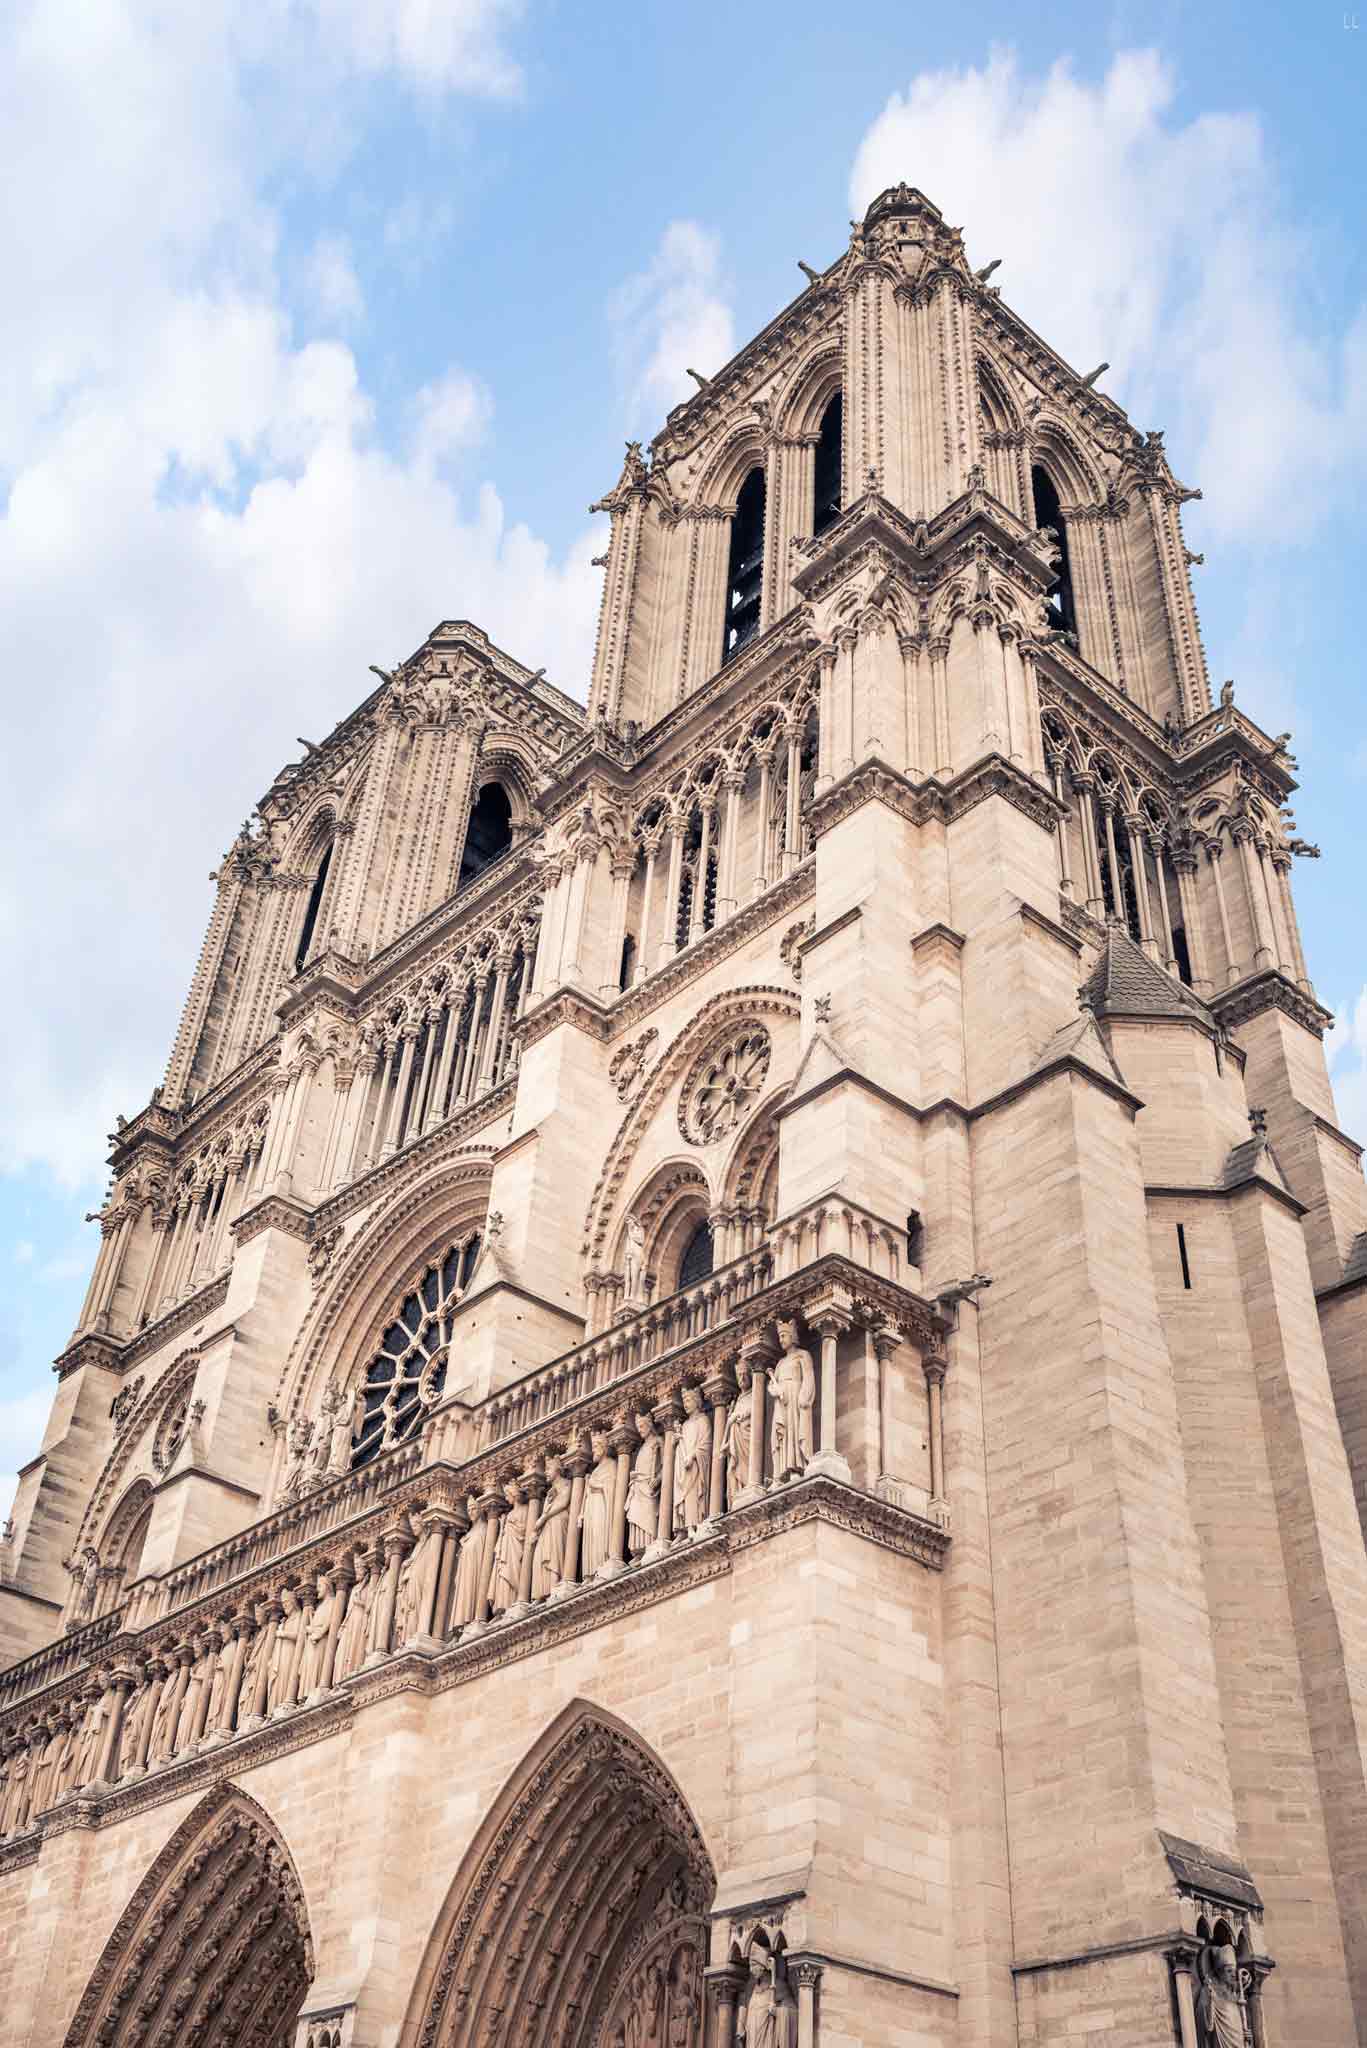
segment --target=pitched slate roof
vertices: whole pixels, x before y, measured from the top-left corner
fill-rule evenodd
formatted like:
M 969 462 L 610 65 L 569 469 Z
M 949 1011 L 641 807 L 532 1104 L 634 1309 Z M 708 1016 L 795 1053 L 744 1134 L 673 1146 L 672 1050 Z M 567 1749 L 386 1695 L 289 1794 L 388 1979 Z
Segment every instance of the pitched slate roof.
M 1166 1016 L 1199 1018 L 1210 1024 L 1212 1016 L 1205 1004 L 1143 951 L 1119 920 L 1109 921 L 1097 960 L 1079 992 L 1080 1001 L 1098 1015 Z

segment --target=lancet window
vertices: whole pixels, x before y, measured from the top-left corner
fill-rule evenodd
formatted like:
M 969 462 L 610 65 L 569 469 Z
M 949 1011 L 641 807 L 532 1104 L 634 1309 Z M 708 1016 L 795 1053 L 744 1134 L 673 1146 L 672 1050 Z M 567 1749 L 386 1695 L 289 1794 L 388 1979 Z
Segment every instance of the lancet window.
M 322 851 L 305 909 L 295 956 L 295 970 L 302 970 L 308 959 L 312 948 L 321 908 L 325 895 L 335 842 L 330 840 Z
M 680 1261 L 677 1283 L 678 1290 L 687 1288 L 710 1276 L 714 1267 L 714 1240 L 710 1221 L 704 1220 L 697 1225 L 684 1248 Z
M 1077 622 L 1066 525 L 1062 515 L 1057 489 L 1047 471 L 1038 465 L 1031 470 L 1033 509 L 1037 530 L 1051 529 L 1055 536 L 1059 555 L 1054 579 L 1046 598 L 1051 625 L 1066 631 L 1077 632 Z
M 838 390 L 829 401 L 822 417 L 815 451 L 814 478 L 813 537 L 819 536 L 836 521 L 842 508 L 843 394 Z
M 765 472 L 758 465 L 749 472 L 741 487 L 731 525 L 727 580 L 727 597 L 722 661 L 728 661 L 756 636 L 760 628 L 765 519 Z
M 351 1460 L 352 1470 L 365 1465 L 382 1451 L 410 1436 L 440 1397 L 445 1384 L 453 1314 L 463 1296 L 478 1258 L 481 1240 L 477 1234 L 453 1246 L 424 1273 L 417 1287 L 404 1299 L 398 1315 L 381 1338 L 376 1356 L 368 1367 L 359 1397 Z
M 500 782 L 491 782 L 481 788 L 470 815 L 460 867 L 458 887 L 465 887 L 479 876 L 508 850 L 512 843 L 512 819 L 510 798 Z

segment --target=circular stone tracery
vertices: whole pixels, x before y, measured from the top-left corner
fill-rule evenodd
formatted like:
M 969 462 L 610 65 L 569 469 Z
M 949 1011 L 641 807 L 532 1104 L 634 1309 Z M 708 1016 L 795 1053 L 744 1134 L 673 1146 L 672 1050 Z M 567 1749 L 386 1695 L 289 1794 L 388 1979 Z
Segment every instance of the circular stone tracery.
M 693 1145 L 706 1146 L 729 1134 L 755 1103 L 767 1075 L 772 1052 L 768 1034 L 761 1026 L 751 1024 L 709 1047 L 695 1064 L 684 1083 L 679 1106 L 679 1127 L 684 1138 Z

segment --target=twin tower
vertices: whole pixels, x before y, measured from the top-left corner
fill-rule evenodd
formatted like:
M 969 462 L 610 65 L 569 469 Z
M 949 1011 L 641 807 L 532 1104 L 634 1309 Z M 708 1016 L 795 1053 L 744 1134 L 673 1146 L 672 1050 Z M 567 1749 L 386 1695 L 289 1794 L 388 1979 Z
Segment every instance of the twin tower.
M 1292 896 L 1294 760 L 1208 682 L 1167 454 L 1011 312 L 929 200 L 902 186 L 877 199 L 837 260 L 627 460 L 611 492 L 600 631 L 586 707 L 458 621 L 445 623 L 267 793 L 221 863 L 207 935 L 162 1086 L 115 1134 L 95 1273 L 0 1552 L 0 2011 L 21 2048 L 1076 2048 L 1365 2048 L 1367 2019 L 1367 1208 L 1357 1146 L 1338 1129 Z

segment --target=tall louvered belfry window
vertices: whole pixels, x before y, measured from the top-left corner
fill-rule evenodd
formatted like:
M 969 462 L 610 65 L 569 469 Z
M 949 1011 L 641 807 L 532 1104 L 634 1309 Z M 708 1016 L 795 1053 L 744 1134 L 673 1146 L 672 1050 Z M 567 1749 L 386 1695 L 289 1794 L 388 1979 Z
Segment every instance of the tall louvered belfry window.
M 758 634 L 760 623 L 765 517 L 765 474 L 762 466 L 751 470 L 741 487 L 731 527 L 723 660 L 729 660 Z
M 815 454 L 813 536 L 819 536 L 838 519 L 842 506 L 843 394 L 838 390 L 828 403 L 822 418 Z
M 295 956 L 295 971 L 301 970 L 308 960 L 326 887 L 334 843 L 330 840 L 322 853 L 308 899 Z
M 511 803 L 506 790 L 496 781 L 481 788 L 471 812 L 461 862 L 458 886 L 465 886 L 481 874 L 512 845 Z
M 1069 555 L 1068 537 L 1056 487 L 1045 469 L 1036 465 L 1031 472 L 1033 505 L 1036 529 L 1051 528 L 1055 534 L 1060 557 L 1055 576 L 1046 598 L 1051 624 L 1060 629 L 1076 633 L 1076 613 Z

